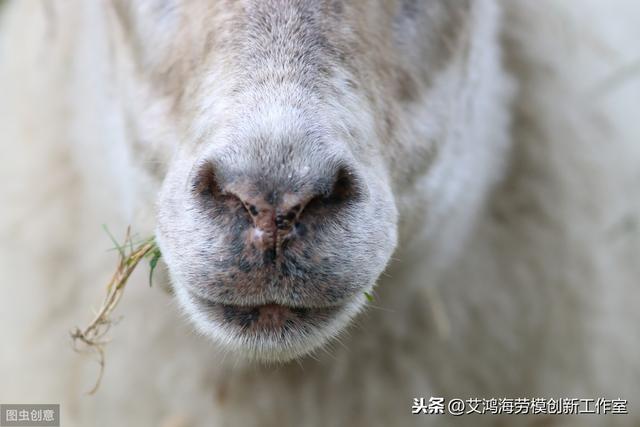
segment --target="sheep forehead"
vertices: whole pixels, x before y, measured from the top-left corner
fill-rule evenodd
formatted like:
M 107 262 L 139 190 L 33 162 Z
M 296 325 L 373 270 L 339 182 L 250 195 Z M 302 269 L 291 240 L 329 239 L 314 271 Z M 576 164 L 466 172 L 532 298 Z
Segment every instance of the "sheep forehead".
M 210 1 L 148 0 L 126 4 L 117 8 L 126 29 L 134 35 L 132 39 L 143 68 L 148 66 L 164 88 L 177 98 L 184 96 L 189 87 L 187 83 L 208 76 L 213 65 L 228 75 L 233 74 L 238 90 L 251 82 L 265 86 L 284 77 L 300 85 L 318 89 L 339 69 L 349 84 L 353 83 L 352 75 L 380 84 L 378 80 L 395 76 L 403 83 L 396 89 L 406 97 L 411 96 L 414 80 L 424 78 L 448 61 L 457 47 L 456 40 L 466 33 L 472 8 L 469 1 L 455 1 L 379 0 L 373 4 L 365 1 L 317 0 L 272 0 Z

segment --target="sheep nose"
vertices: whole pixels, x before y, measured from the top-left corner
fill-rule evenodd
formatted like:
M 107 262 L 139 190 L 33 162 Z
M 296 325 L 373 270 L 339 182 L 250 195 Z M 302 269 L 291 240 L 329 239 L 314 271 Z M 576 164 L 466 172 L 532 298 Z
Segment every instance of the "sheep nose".
M 290 234 L 304 207 L 310 200 L 311 195 L 303 194 L 285 194 L 284 200 L 275 203 L 271 202 L 277 194 L 266 195 L 254 194 L 251 190 L 247 191 L 247 185 L 235 186 L 231 185 L 228 191 L 240 201 L 252 220 L 252 226 L 249 232 L 249 241 L 258 249 L 264 251 L 277 251 L 285 238 Z
M 325 168 L 328 172 L 319 174 L 314 177 L 292 178 L 293 174 L 280 174 L 288 177 L 256 175 L 232 173 L 233 179 L 228 179 L 222 168 L 214 166 L 210 161 L 200 168 L 195 178 L 194 187 L 197 198 L 216 207 L 212 221 L 228 222 L 229 217 L 240 215 L 250 219 L 247 242 L 265 254 L 265 259 L 277 256 L 286 240 L 297 237 L 301 238 L 305 236 L 308 226 L 338 219 L 345 208 L 361 196 L 361 189 L 355 173 L 348 167 L 343 165 L 332 168 Z

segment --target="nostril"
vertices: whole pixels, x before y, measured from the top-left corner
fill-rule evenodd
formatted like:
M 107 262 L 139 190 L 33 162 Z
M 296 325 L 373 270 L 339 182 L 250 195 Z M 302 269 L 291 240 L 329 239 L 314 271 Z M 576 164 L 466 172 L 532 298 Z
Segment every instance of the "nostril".
M 313 215 L 324 215 L 328 214 L 332 211 L 345 207 L 359 199 L 362 193 L 361 187 L 355 173 L 351 171 L 348 167 L 341 166 L 336 172 L 331 180 L 318 193 L 318 194 L 309 201 L 302 211 L 302 215 L 306 216 Z
M 248 206 L 243 200 L 234 193 L 227 190 L 224 182 L 218 174 L 215 166 L 210 162 L 205 162 L 198 168 L 192 181 L 192 193 L 205 208 L 214 208 L 210 212 L 215 215 L 220 215 L 226 212 L 239 214 L 249 220 L 258 215 L 258 211 L 254 205 Z
M 207 197 L 212 197 L 214 198 L 223 194 L 223 191 L 216 175 L 214 166 L 209 161 L 200 166 L 192 182 L 192 192 L 200 196 Z
M 347 167 L 340 167 L 337 172 L 334 179 L 330 194 L 326 198 L 327 202 L 336 204 L 345 202 L 354 199 L 358 196 L 358 188 L 355 176 Z

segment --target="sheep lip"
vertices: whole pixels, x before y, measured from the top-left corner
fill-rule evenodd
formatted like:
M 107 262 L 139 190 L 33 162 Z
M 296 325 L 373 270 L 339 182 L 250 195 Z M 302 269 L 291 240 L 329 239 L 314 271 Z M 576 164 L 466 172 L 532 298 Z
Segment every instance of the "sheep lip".
M 250 305 L 234 305 L 208 298 L 183 288 L 178 294 L 183 301 L 191 307 L 195 322 L 200 332 L 213 339 L 227 351 L 232 351 L 242 359 L 267 363 L 279 363 L 286 362 L 310 353 L 340 333 L 347 325 L 350 319 L 358 313 L 363 304 L 363 299 L 358 294 L 331 306 L 295 306 L 271 301 Z
M 319 307 L 287 305 L 273 302 L 253 305 L 236 305 L 223 303 L 202 297 L 198 295 L 193 295 L 196 305 L 215 323 L 232 329 L 242 334 L 261 335 L 277 333 L 285 330 L 291 332 L 308 329 L 312 325 L 317 328 L 329 323 L 339 312 L 345 308 L 345 304 Z
M 286 312 L 290 312 L 299 314 L 308 313 L 317 313 L 335 311 L 343 307 L 344 304 L 321 306 L 308 306 L 283 304 L 275 302 L 269 302 L 262 304 L 231 304 L 206 298 L 199 295 L 192 294 L 197 301 L 198 305 L 218 309 L 223 309 L 229 311 L 238 311 L 238 312 L 254 310 L 277 313 Z
M 324 311 L 342 308 L 348 303 L 348 301 L 336 303 L 337 304 L 315 305 L 292 304 L 273 301 L 269 301 L 257 303 L 249 303 L 245 304 L 241 303 L 223 301 L 204 296 L 198 292 L 192 290 L 188 290 L 188 294 L 199 306 L 220 307 L 231 309 L 236 309 L 240 310 L 245 309 L 267 309 L 274 310 L 311 311 Z

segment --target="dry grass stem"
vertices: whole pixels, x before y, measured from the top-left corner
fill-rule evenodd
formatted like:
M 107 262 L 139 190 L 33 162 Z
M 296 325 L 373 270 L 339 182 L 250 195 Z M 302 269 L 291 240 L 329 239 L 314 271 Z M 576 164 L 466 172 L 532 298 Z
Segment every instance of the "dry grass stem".
M 104 347 L 110 341 L 105 337 L 114 322 L 111 316 L 121 299 L 130 276 L 142 259 L 148 258 L 150 266 L 149 284 L 160 256 L 160 252 L 153 237 L 137 243 L 133 241 L 129 227 L 126 232 L 124 241 L 120 246 L 110 234 L 109 234 L 119 253 L 119 259 L 116 270 L 107 285 L 105 297 L 101 307 L 90 324 L 84 328 L 75 328 L 71 333 L 74 349 L 78 351 L 93 351 L 97 353 L 100 367 L 98 377 L 95 384 L 88 394 L 94 394 L 97 390 L 103 377 L 105 365 L 105 354 Z

